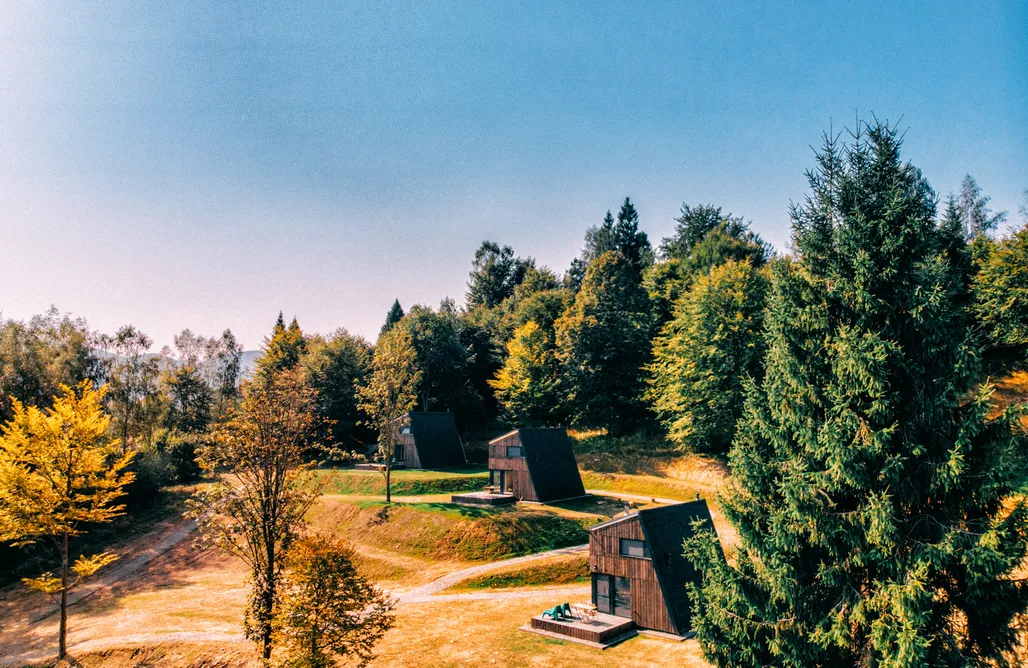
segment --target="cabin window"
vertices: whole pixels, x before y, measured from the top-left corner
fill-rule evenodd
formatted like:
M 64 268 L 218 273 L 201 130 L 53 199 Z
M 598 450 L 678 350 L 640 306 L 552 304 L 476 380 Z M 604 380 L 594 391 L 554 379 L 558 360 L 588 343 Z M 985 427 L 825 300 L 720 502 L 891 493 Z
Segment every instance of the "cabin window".
M 650 559 L 651 555 L 649 548 L 644 541 L 631 539 L 621 538 L 620 543 L 619 551 L 622 556 Z
M 404 444 L 400 443 L 396 443 L 394 447 L 394 459 L 397 461 L 404 461 Z
M 520 446 L 507 446 L 506 451 L 506 458 L 518 458 L 523 457 L 523 448 Z

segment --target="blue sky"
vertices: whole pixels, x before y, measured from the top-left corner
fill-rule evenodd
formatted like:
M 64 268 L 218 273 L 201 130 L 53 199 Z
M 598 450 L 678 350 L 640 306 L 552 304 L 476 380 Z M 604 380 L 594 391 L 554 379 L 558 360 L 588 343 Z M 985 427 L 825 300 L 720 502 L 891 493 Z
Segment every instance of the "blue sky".
M 5 317 L 24 318 L 54 304 L 107 331 L 132 322 L 163 345 L 184 327 L 212 335 L 230 326 L 247 347 L 257 347 L 280 309 L 313 332 L 344 327 L 373 338 L 392 300 L 436 305 L 446 295 L 462 300 L 473 251 L 483 239 L 494 239 L 561 272 L 581 246 L 583 231 L 628 194 L 640 209 L 642 226 L 654 242 L 670 233 L 681 203 L 712 202 L 751 220 L 755 229 L 782 250 L 789 239 L 788 205 L 805 195 L 804 175 L 823 129 L 852 126 L 857 114 L 899 121 L 906 132 L 906 154 L 944 195 L 969 171 L 1013 221 L 1028 181 L 1028 2 L 825 3 L 312 3 L 110 2 L 0 3 L 0 309 Z

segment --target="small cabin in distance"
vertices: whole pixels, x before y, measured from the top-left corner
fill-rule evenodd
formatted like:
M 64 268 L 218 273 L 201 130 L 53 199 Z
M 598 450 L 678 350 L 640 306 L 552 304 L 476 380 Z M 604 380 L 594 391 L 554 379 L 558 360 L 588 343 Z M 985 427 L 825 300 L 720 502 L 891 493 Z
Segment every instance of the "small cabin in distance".
M 457 467 L 466 464 L 466 458 L 462 442 L 452 412 L 410 412 L 400 420 L 394 454 L 394 462 L 407 468 L 421 468 L 428 469 Z
M 699 585 L 699 575 L 683 555 L 682 541 L 693 534 L 692 523 L 698 519 L 713 530 L 713 522 L 705 500 L 646 509 L 596 525 L 590 529 L 590 567 L 592 583 L 592 601 L 599 612 L 630 619 L 639 627 L 685 637 L 692 632 L 691 607 L 686 586 L 690 581 Z
M 562 428 L 526 428 L 512 431 L 489 442 L 489 456 L 488 463 L 491 485 L 499 489 L 501 493 L 510 493 L 520 500 L 545 503 L 584 496 L 585 492 L 575 457 L 566 430 Z

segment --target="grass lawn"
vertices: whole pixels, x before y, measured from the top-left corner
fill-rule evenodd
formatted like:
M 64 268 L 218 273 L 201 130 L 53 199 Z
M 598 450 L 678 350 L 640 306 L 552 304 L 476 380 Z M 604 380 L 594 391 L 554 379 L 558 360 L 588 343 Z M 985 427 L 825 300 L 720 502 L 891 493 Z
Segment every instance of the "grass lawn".
M 640 636 L 609 649 L 601 650 L 520 631 L 519 627 L 528 623 L 531 616 L 554 604 L 549 594 L 540 590 L 539 595 L 521 599 L 427 603 L 404 606 L 398 611 L 395 627 L 387 633 L 377 650 L 379 656 L 372 664 L 377 667 L 390 668 L 432 666 L 436 668 L 452 668 L 470 666 L 490 666 L 520 668 L 537 668 L 604 665 L 626 668 L 700 668 L 705 666 L 695 641 L 676 642 Z
M 310 519 L 314 525 L 325 530 L 336 531 L 358 545 L 368 545 L 404 555 L 439 560 L 479 561 L 494 560 L 586 543 L 588 539 L 586 527 L 601 521 L 599 515 L 580 518 L 565 517 L 541 508 L 476 508 L 444 503 L 387 504 L 381 501 L 349 501 L 344 498 L 323 498 L 311 512 Z
M 590 573 L 588 563 L 588 554 L 561 555 L 522 565 L 499 569 L 483 575 L 462 581 L 450 588 L 449 592 L 474 591 L 486 589 L 505 589 L 559 585 L 583 584 L 590 582 Z
M 487 470 L 483 467 L 469 466 L 456 469 L 430 470 L 400 470 L 391 472 L 391 490 L 393 495 L 408 496 L 416 496 L 456 492 L 477 491 L 486 485 L 488 480 Z M 349 469 L 319 469 L 313 473 L 324 486 L 324 493 L 331 494 L 368 496 L 385 494 L 385 478 L 380 472 Z

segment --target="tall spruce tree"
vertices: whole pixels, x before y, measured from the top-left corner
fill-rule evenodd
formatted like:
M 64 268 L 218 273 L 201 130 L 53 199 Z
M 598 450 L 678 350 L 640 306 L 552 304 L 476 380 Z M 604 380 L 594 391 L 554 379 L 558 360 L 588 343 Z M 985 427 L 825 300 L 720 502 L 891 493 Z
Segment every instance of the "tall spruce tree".
M 1028 606 L 1028 586 L 1012 575 L 1026 557 L 1028 510 L 1016 491 L 1025 481 L 1024 436 L 1013 409 L 991 420 L 990 389 L 974 387 L 979 361 L 969 319 L 934 220 L 934 194 L 917 169 L 900 159 L 900 140 L 894 128 L 876 122 L 864 128 L 847 147 L 828 136 L 809 179 L 812 193 L 792 211 L 797 262 L 776 266 L 766 318 L 768 348 L 764 381 L 751 387 L 731 456 L 734 484 L 722 500 L 725 514 L 738 530 L 741 544 L 733 565 L 725 561 L 712 534 L 687 542 L 687 552 L 702 574 L 702 588 L 692 588 L 695 629 L 706 657 L 719 666 L 952 666 L 1001 664 L 1018 639 L 1012 620 Z
M 379 335 L 380 337 L 390 330 L 403 318 L 405 314 L 401 305 L 398 299 L 395 299 L 387 314 L 385 321 L 380 331 Z

